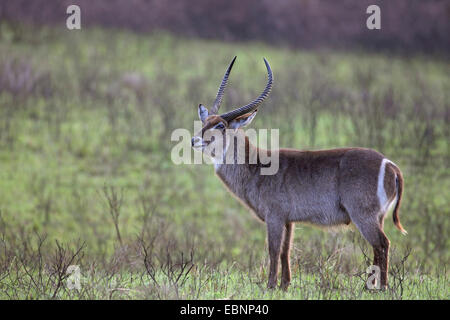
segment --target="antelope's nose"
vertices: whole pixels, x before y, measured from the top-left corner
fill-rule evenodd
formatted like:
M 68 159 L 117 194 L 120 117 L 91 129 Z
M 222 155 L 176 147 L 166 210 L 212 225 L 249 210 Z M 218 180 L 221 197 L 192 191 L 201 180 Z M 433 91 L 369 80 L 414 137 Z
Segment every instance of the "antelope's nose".
M 191 145 L 194 146 L 196 145 L 196 143 L 200 142 L 201 139 L 198 137 L 193 137 L 191 140 Z

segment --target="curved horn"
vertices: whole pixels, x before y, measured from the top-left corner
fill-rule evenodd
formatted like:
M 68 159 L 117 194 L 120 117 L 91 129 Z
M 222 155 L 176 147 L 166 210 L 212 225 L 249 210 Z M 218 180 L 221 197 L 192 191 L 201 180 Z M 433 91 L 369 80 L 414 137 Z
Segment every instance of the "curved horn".
M 223 78 L 220 86 L 214 103 L 209 113 L 212 114 L 217 114 L 219 108 L 222 101 L 223 96 L 228 80 L 230 73 L 237 56 L 235 56 L 231 62 Z
M 264 61 L 268 72 L 268 82 L 264 90 L 259 97 L 250 103 L 244 106 L 229 112 L 221 115 L 224 120 L 229 121 L 239 116 L 250 112 L 256 110 L 267 97 L 269 94 L 272 88 L 273 76 L 272 71 L 269 64 L 264 57 Z

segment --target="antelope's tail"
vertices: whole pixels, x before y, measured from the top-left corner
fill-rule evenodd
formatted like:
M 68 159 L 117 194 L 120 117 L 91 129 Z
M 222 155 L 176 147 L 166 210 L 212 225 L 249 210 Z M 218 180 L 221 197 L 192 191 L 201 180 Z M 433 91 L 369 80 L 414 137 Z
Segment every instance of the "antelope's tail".
M 399 215 L 399 211 L 401 203 L 403 191 L 403 187 L 404 183 L 403 176 L 399 168 L 397 167 L 395 168 L 396 174 L 396 179 L 397 197 L 397 201 L 394 208 L 393 215 L 393 220 L 396 227 L 401 231 L 403 235 L 407 235 L 407 232 L 403 227 L 400 222 Z

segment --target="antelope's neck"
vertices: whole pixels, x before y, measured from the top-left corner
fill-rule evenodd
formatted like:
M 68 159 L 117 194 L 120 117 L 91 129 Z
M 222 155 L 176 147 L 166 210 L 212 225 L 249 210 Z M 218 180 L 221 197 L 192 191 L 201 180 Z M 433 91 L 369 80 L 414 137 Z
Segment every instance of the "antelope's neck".
M 246 186 L 250 183 L 248 182 L 256 177 L 253 171 L 255 170 L 255 164 L 250 164 L 249 159 L 258 154 L 258 148 L 251 144 L 249 140 L 241 130 L 238 130 L 235 135 L 227 137 L 226 146 L 224 153 L 224 159 L 223 164 L 215 164 L 215 171 L 218 176 L 231 192 L 235 193 L 240 199 L 245 198 L 246 190 Z M 229 139 L 234 139 L 234 142 Z

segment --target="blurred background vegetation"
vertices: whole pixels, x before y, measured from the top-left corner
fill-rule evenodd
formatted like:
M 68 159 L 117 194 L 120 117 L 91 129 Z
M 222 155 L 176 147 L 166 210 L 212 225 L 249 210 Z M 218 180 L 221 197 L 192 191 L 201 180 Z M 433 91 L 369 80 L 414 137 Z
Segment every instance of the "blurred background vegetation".
M 275 76 L 274 90 L 251 126 L 255 128 L 280 128 L 280 147 L 316 149 L 359 145 L 379 150 L 401 167 L 405 178 L 405 191 L 400 216 L 409 236 L 403 237 L 388 217 L 384 228 L 392 244 L 394 282 L 403 277 L 444 277 L 443 286 L 427 289 L 428 295 L 410 293 L 409 298 L 448 297 L 449 229 L 450 150 L 449 5 L 444 1 L 370 1 L 381 5 L 382 31 L 368 31 L 365 26 L 367 1 L 279 1 L 219 2 L 201 1 L 62 1 L 49 4 L 45 1 L 13 1 L 0 3 L 0 236 L 0 298 L 41 298 L 74 297 L 61 286 L 68 264 L 80 264 L 83 270 L 104 270 L 105 277 L 124 273 L 128 279 L 141 271 L 154 286 L 147 287 L 143 297 L 218 297 L 213 294 L 195 296 L 190 290 L 180 294 L 181 284 L 168 282 L 177 291 L 161 291 L 162 277 L 173 279 L 172 268 L 195 280 L 204 266 L 217 270 L 238 269 L 264 288 L 267 260 L 264 227 L 225 190 L 209 165 L 174 165 L 171 160 L 171 132 L 178 127 L 192 131 L 199 102 L 210 106 L 226 66 L 235 54 L 238 58 L 222 106 L 223 110 L 249 102 L 266 85 L 263 56 L 269 60 Z M 370 251 L 358 232 L 335 233 L 297 224 L 292 261 L 295 276 L 320 274 L 319 298 L 331 298 L 337 291 L 327 271 L 351 277 L 364 270 Z M 81 5 L 82 30 L 72 31 L 65 29 L 66 5 L 74 3 Z M 98 298 L 113 297 L 87 291 L 79 297 Z M 245 291 L 236 297 L 252 298 L 253 291 Z M 47 287 L 40 273 L 46 269 Z M 209 288 L 222 297 L 220 289 Z M 397 290 L 393 298 L 403 297 Z M 306 294 L 291 297 L 311 297 Z

